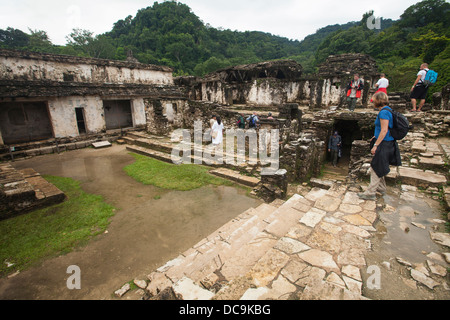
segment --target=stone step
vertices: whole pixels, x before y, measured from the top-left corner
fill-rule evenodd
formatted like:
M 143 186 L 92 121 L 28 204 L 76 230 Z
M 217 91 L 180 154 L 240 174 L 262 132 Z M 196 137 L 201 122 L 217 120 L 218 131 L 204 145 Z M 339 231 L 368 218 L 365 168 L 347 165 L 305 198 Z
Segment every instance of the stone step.
M 418 187 L 422 187 L 426 188 L 431 187 L 438 187 L 447 185 L 447 178 L 443 175 L 439 174 L 429 171 L 424 171 L 420 169 L 410 168 L 404 167 L 400 167 L 396 170 L 392 170 L 388 178 L 397 182 L 400 181 L 401 183 Z
M 268 221 L 278 222 L 277 215 L 286 214 L 286 210 L 293 210 L 294 206 L 298 205 L 298 200 L 303 198 L 297 195 L 283 203 L 277 208 L 270 205 L 264 204 L 256 209 L 250 209 L 235 220 L 230 222 L 176 259 L 157 270 L 158 277 L 153 274 L 148 277 L 161 279 L 153 282 L 152 289 L 157 288 L 162 291 L 166 286 L 171 284 L 175 287 L 181 282 L 190 281 L 207 289 L 210 278 L 212 283 L 217 281 L 217 274 L 229 281 L 225 275 L 226 273 L 231 280 L 249 271 L 278 241 L 277 237 L 263 231 L 265 227 L 269 225 Z M 287 230 L 292 226 L 285 226 L 283 230 Z
M 249 272 L 256 263 L 272 248 L 276 245 L 280 238 L 286 234 L 298 221 L 305 213 L 299 210 L 307 211 L 310 207 L 308 202 L 302 197 L 298 195 L 295 195 L 266 218 L 264 222 L 268 223 L 265 229 L 260 232 L 249 242 L 237 250 L 231 258 L 224 262 L 220 273 L 230 282 Z
M 133 145 L 134 145 L 152 150 L 166 153 L 171 154 L 174 146 L 172 144 L 166 143 L 159 141 L 146 138 L 132 137 L 128 137 L 128 136 L 123 138 L 128 144 Z
M 220 168 L 215 170 L 210 171 L 211 174 L 230 180 L 234 181 L 247 186 L 251 187 L 255 187 L 261 182 L 260 179 L 259 179 L 252 177 L 242 175 L 238 172 L 228 169 L 224 168 Z
M 153 158 L 164 162 L 173 164 L 173 162 L 170 154 L 165 153 L 145 148 L 137 146 L 131 145 L 129 145 L 125 148 L 129 151 L 138 154 Z
M 127 143 L 127 150 L 162 161 L 169 163 L 174 163 L 172 160 L 172 153 L 174 148 L 179 146 L 178 144 L 167 142 L 165 142 L 166 138 L 158 139 L 151 136 L 145 133 L 137 132 L 132 132 L 122 139 Z M 191 149 L 190 163 L 200 163 L 203 165 L 215 168 L 228 168 L 235 169 L 242 171 L 247 168 L 256 169 L 262 165 L 258 160 L 255 164 L 249 164 L 250 160 L 248 156 L 233 155 L 223 154 L 223 161 L 219 162 L 206 162 L 207 158 L 201 158 L 195 155 L 200 151 L 202 157 L 209 146 L 202 146 L 200 150 L 194 145 Z M 231 172 L 225 173 L 219 170 L 211 173 L 253 188 L 260 183 L 260 180 L 256 178 L 237 174 Z M 228 164 L 231 158 L 235 164 Z M 184 160 L 180 159 L 179 160 L 176 164 L 179 164 Z M 180 156 L 182 153 L 180 149 Z

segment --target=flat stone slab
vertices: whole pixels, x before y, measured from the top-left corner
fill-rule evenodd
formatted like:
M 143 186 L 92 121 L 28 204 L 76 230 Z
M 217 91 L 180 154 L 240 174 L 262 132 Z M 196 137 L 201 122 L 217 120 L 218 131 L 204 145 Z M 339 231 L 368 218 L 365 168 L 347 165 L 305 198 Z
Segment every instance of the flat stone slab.
M 314 188 L 304 197 L 308 200 L 315 202 L 327 194 L 328 190 L 318 188 Z
M 111 147 L 112 147 L 112 144 L 111 143 L 107 141 L 102 141 L 104 142 L 98 142 L 92 143 L 92 146 L 96 149 Z
M 188 300 L 195 301 L 193 300 L 203 301 L 212 300 L 214 293 L 204 289 L 194 283 L 191 279 L 187 278 L 183 278 L 173 286 L 174 292 L 183 296 L 183 300 Z
M 432 279 L 428 277 L 424 274 L 421 272 L 414 269 L 412 269 L 411 272 L 411 277 L 418 282 L 426 286 L 430 289 L 432 290 L 435 287 L 439 285 L 440 284 L 436 282 Z
M 313 178 L 310 180 L 310 184 L 312 187 L 328 190 L 334 185 L 334 182 L 329 180 L 324 180 Z
M 309 227 L 313 228 L 326 216 L 326 212 L 315 208 L 312 208 L 309 212 L 305 214 L 303 218 L 299 222 Z
M 315 205 L 316 208 L 322 210 L 329 212 L 335 212 L 339 207 L 341 203 L 341 200 L 337 198 L 329 196 L 326 195 L 319 199 L 317 201 Z
M 441 166 L 445 165 L 445 163 L 442 158 L 441 156 L 436 156 L 432 157 L 419 157 L 419 162 L 421 165 L 436 166 Z
M 289 256 L 284 253 L 280 251 L 275 249 L 271 249 L 260 259 L 248 274 L 251 277 L 254 284 L 259 287 L 266 286 L 272 282 L 277 276 L 281 269 L 287 264 L 289 260 Z
M 450 247 L 450 234 L 442 233 L 436 233 L 430 232 L 431 238 L 436 242 L 444 246 L 449 247 Z
M 333 259 L 332 255 L 327 252 L 322 251 L 314 249 L 299 254 L 299 257 L 306 262 L 316 267 L 321 268 L 339 273 L 340 273 L 339 267 L 337 265 Z
M 293 254 L 298 253 L 312 249 L 310 247 L 296 240 L 289 238 L 285 237 L 285 238 L 280 239 L 275 248 L 288 254 Z
M 418 187 L 427 187 L 431 186 L 435 187 L 445 185 L 447 184 L 447 180 L 445 176 L 428 172 L 425 172 L 421 170 L 417 169 L 401 167 L 399 169 L 399 177 L 404 184 L 409 184 Z

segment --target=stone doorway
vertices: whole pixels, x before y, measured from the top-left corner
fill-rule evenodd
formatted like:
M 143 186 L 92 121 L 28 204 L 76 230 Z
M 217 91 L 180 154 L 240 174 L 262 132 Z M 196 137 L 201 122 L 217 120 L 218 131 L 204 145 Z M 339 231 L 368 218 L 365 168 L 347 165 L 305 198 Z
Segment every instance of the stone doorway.
M 131 107 L 131 102 L 128 100 L 105 100 L 103 102 L 105 113 L 106 129 L 111 130 L 129 128 L 133 127 L 133 123 Z
M 332 132 L 330 132 L 330 136 L 334 131 L 338 131 L 342 138 L 343 145 L 342 152 L 342 157 L 339 159 L 337 168 L 334 168 L 331 163 L 331 156 L 328 152 L 327 161 L 323 170 L 324 174 L 324 178 L 332 180 L 340 180 L 344 181 L 348 175 L 349 171 L 350 159 L 353 142 L 356 140 L 368 139 L 367 136 L 370 133 L 362 130 L 357 120 L 346 120 L 336 119 L 333 128 Z M 329 137 L 326 142 L 328 147 Z
M 53 130 L 46 102 L 9 102 L 7 103 L 0 103 L 0 127 L 4 143 L 8 145 L 49 139 L 53 137 Z
M 345 162 L 349 164 L 352 146 L 354 141 L 359 140 L 369 140 L 374 135 L 372 130 L 361 129 L 359 121 L 355 120 L 336 120 L 333 128 L 333 132 L 338 131 L 342 138 L 343 144 L 343 155 L 341 161 Z

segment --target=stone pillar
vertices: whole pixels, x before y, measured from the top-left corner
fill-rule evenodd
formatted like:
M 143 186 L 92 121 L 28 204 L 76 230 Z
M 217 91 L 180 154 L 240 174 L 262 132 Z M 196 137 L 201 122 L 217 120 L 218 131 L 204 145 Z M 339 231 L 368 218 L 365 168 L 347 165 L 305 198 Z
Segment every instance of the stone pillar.
M 359 140 L 361 141 L 354 141 L 351 152 L 351 157 L 349 167 L 349 178 L 355 181 L 368 175 L 370 169 L 370 165 L 372 157 L 370 153 L 370 142 Z
M 277 199 L 284 199 L 287 194 L 288 183 L 287 178 L 287 171 L 283 169 L 279 169 L 275 174 L 271 175 L 261 176 L 261 183 L 262 185 L 258 192 L 258 196 L 262 198 L 267 202 L 272 202 Z

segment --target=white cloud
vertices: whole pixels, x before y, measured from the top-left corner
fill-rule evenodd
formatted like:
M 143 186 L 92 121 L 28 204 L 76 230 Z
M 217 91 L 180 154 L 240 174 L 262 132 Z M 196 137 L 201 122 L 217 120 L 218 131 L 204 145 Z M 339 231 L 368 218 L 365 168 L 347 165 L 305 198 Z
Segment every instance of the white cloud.
M 302 39 L 322 27 L 333 24 L 360 20 L 363 14 L 370 10 L 374 10 L 376 16 L 387 18 L 397 19 L 407 8 L 419 1 L 409 0 L 396 1 L 386 0 L 360 0 L 353 3 L 349 2 L 333 0 L 277 0 L 185 0 L 180 2 L 187 4 L 201 20 L 215 27 L 243 31 L 263 31 L 293 39 Z M 130 15 L 135 16 L 138 10 L 152 5 L 154 1 L 142 0 L 72 0 L 66 1 L 44 0 L 18 0 L 12 1 L 0 0 L 0 28 L 13 27 L 27 32 L 28 28 L 47 31 L 52 41 L 57 44 L 65 44 L 65 38 L 74 27 L 91 30 L 97 35 L 111 30 L 115 22 Z

